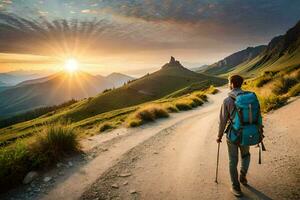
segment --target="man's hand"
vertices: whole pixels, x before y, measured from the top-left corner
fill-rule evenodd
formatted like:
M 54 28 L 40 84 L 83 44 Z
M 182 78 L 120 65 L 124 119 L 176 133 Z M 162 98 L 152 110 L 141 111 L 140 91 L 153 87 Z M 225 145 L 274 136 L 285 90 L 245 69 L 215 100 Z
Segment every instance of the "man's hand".
M 217 137 L 216 141 L 217 143 L 221 143 L 222 141 L 222 137 Z

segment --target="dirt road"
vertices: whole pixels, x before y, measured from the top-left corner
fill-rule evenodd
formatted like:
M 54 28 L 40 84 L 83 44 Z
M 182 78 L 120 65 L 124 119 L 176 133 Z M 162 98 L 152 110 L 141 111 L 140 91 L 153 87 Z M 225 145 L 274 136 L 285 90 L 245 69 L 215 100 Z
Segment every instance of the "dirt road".
M 228 171 L 228 164 L 227 147 L 224 141 L 221 146 L 219 176 L 219 184 L 214 183 L 217 145 L 215 141 L 217 130 L 217 122 L 219 107 L 222 100 L 227 94 L 223 91 L 211 99 L 212 103 L 205 108 L 198 110 L 196 114 L 170 126 L 125 154 L 119 162 L 107 171 L 83 194 L 82 199 L 170 199 L 235 199 L 229 191 L 230 185 Z M 258 165 L 258 151 L 256 147 L 251 148 L 251 163 L 248 177 L 250 186 L 241 188 L 245 195 L 242 199 L 300 199 L 300 169 L 299 165 L 300 159 L 299 134 L 300 114 L 300 98 L 296 100 L 283 108 L 265 117 L 266 126 L 265 131 L 266 136 L 265 143 L 267 150 L 263 155 L 262 165 Z

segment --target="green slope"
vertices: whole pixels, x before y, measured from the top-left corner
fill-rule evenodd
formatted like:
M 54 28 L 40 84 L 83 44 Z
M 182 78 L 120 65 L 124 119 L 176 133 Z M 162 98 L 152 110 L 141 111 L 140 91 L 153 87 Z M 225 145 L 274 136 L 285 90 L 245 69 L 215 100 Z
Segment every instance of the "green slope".
M 245 76 L 250 77 L 256 76 L 260 74 L 265 71 L 277 71 L 292 67 L 296 65 L 300 65 L 300 20 L 295 26 L 287 31 L 285 35 L 280 36 L 273 38 L 267 46 L 266 50 L 253 59 L 249 61 L 244 62 L 235 67 L 235 70 L 226 72 L 221 75 L 224 76 L 231 74 L 241 74 Z
M 198 72 L 202 72 L 207 74 L 216 75 L 221 75 L 225 73 L 225 74 L 238 68 L 238 66 L 242 63 L 247 62 L 251 60 L 257 56 L 266 49 L 266 45 L 262 45 L 254 47 L 249 47 L 243 50 L 230 55 L 223 59 L 203 69 L 199 70 L 198 71 Z

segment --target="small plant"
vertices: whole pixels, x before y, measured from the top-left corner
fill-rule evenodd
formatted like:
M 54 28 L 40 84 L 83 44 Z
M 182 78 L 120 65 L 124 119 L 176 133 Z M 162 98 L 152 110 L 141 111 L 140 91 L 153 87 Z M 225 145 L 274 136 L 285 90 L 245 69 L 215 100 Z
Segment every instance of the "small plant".
M 114 128 L 114 126 L 109 123 L 105 123 L 101 125 L 99 131 L 101 132 L 105 132 L 106 131 Z

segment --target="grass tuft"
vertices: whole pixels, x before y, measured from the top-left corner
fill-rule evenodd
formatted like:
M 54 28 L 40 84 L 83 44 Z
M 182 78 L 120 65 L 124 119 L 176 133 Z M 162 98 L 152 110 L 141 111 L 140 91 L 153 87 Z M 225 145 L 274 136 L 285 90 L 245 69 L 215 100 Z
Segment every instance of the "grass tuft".
M 174 104 L 170 103 L 165 103 L 167 104 L 163 104 L 163 107 L 170 113 L 175 113 L 179 112 L 179 110 Z
M 41 134 L 42 135 L 37 136 L 33 143 L 29 145 L 28 143 L 22 142 L 16 142 L 12 147 L 0 149 L 0 191 L 6 191 L 11 188 L 21 183 L 25 176 L 29 171 L 35 170 L 50 166 L 57 161 L 61 159 L 68 154 L 79 151 L 79 144 L 77 138 L 77 131 L 69 126 L 68 125 L 54 124 L 51 126 L 46 126 Z
M 206 91 L 207 94 L 216 94 L 220 91 L 218 89 L 211 85 Z
M 33 153 L 33 160 L 35 161 L 35 165 L 39 166 L 44 165 L 50 165 L 54 161 L 58 161 L 69 153 L 73 153 L 79 150 L 79 142 L 77 136 L 77 130 L 68 125 L 55 124 L 57 125 L 46 126 L 43 131 L 42 134 L 38 135 L 35 142 L 32 146 L 31 150 Z
M 127 121 L 127 126 L 130 127 L 135 127 L 143 124 L 149 122 L 153 121 L 159 118 L 164 118 L 169 117 L 169 115 L 167 111 L 164 107 L 158 105 L 152 104 L 154 105 L 149 105 L 143 108 L 138 109 L 138 110 L 129 117 Z
M 277 95 L 281 95 L 287 93 L 290 89 L 291 88 L 298 83 L 297 79 L 292 77 L 281 77 L 275 81 L 273 90 L 272 91 L 273 93 Z
M 300 83 L 297 84 L 290 89 L 288 93 L 288 96 L 292 97 L 295 96 L 300 95 Z
M 105 123 L 101 125 L 100 126 L 99 132 L 100 131 L 101 132 L 105 132 L 105 131 L 113 129 L 115 127 L 111 124 L 109 123 Z

